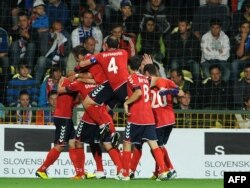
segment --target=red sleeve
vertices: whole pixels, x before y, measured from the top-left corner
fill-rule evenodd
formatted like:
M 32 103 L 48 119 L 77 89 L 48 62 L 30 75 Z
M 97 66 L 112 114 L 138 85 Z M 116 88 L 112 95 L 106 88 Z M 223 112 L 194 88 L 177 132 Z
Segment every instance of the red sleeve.
M 172 88 L 176 88 L 177 86 L 172 80 L 161 78 L 159 78 L 156 82 L 156 86 L 159 88 L 164 88 L 168 89 Z
M 102 62 L 102 54 L 100 53 L 93 55 L 96 59 L 97 60 L 97 64 L 98 63 Z
M 129 87 L 135 90 L 136 89 L 140 89 L 141 88 L 139 83 L 138 78 L 135 74 L 133 74 L 128 77 L 128 81 Z
M 71 92 L 75 91 L 79 91 L 79 81 L 75 81 L 71 83 L 66 87 L 67 91 L 73 91 Z

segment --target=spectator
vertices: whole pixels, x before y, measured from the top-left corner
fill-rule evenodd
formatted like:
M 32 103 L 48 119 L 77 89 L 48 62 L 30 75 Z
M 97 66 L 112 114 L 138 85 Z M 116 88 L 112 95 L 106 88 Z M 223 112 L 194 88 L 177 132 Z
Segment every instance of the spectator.
M 143 26 L 146 19 L 146 18 L 151 17 L 155 19 L 156 20 L 157 28 L 158 28 L 160 33 L 164 34 L 170 31 L 171 31 L 171 27 L 172 27 L 170 18 L 174 15 L 171 14 L 172 9 L 169 7 L 165 7 L 164 2 L 163 0 L 148 0 L 145 9 L 142 13 L 143 13 L 142 18 L 140 25 L 141 32 L 143 30 Z
M 120 9 L 112 14 L 111 13 L 112 21 L 113 22 L 110 22 L 106 23 L 106 31 L 110 31 L 112 26 L 111 23 L 114 24 L 119 24 L 123 26 L 123 30 L 125 34 L 135 39 L 139 29 L 139 21 L 138 16 L 135 11 L 135 10 L 132 6 L 132 4 L 130 0 L 122 0 L 120 4 Z
M 229 81 L 230 71 L 229 65 L 227 61 L 230 55 L 230 44 L 228 36 L 221 30 L 221 24 L 220 20 L 216 19 L 212 19 L 210 22 L 210 31 L 203 35 L 201 41 L 201 49 L 202 53 L 201 64 L 202 70 L 205 77 L 205 78 L 209 77 L 209 68 L 210 66 L 215 64 L 220 66 L 222 70 L 223 81 Z
M 38 88 L 37 81 L 32 78 L 29 74 L 30 72 L 29 67 L 25 64 L 20 64 L 20 65 L 18 68 L 18 74 L 13 77 L 8 83 L 7 92 L 7 105 L 10 106 L 15 106 L 17 105 L 20 91 L 25 90 L 29 93 L 30 97 L 30 104 L 33 106 L 37 106 L 38 94 Z
M 182 71 L 183 70 L 177 69 L 171 69 L 170 73 L 170 77 L 179 88 L 180 89 L 184 91 L 190 91 L 191 95 L 194 96 L 196 95 L 195 91 L 195 87 L 193 83 L 193 81 L 186 77 L 184 77 L 184 75 Z M 175 97 L 174 102 L 175 105 L 177 103 L 177 99 Z M 194 103 L 197 100 L 193 100 Z
M 5 5 L 4 9 L 8 7 L 8 3 L 11 2 L 10 3 L 12 7 L 11 13 L 12 19 L 12 30 L 17 30 L 18 28 L 18 14 L 21 12 L 27 12 L 29 14 L 31 13 L 33 5 L 33 0 L 14 0 L 12 1 L 7 1 L 9 2 L 5 4 Z M 14 7 L 13 5 L 14 3 Z
M 234 97 L 235 109 L 241 109 L 242 105 L 243 103 L 244 105 L 243 99 L 245 96 L 249 96 L 250 94 L 250 63 L 246 63 L 244 69 L 244 77 L 234 85 Z
M 51 90 L 48 94 L 48 102 L 46 106 L 43 107 L 46 107 L 50 109 L 42 110 L 37 111 L 36 125 L 54 125 L 54 117 L 53 119 L 56 103 L 57 95 L 57 91 L 55 90 Z
M 241 72 L 244 68 L 244 65 L 249 62 L 250 62 L 250 23 L 247 21 L 243 21 L 239 29 L 239 34 L 234 37 L 233 46 L 233 52 L 231 53 L 235 54 L 231 67 L 231 78 L 233 82 L 237 82 L 239 78 L 240 74 L 240 70 Z
M 84 43 L 83 46 L 89 53 L 94 54 L 95 48 L 96 43 L 94 38 L 91 36 L 86 38 Z M 74 69 L 78 64 L 76 60 L 75 59 L 75 58 L 72 53 L 70 53 L 67 64 L 66 71 L 67 75 L 70 71 L 74 71 Z M 74 50 L 76 47 L 73 49 Z
M 185 19 L 180 19 L 178 23 L 178 30 L 177 32 L 170 35 L 166 45 L 168 50 L 167 54 L 168 56 L 168 62 L 170 63 L 171 69 L 176 69 L 187 70 L 191 72 L 193 77 L 193 78 L 196 82 L 200 80 L 200 43 L 196 36 L 190 31 L 190 23 Z
M 123 29 L 122 25 L 118 24 L 114 24 L 112 27 L 111 34 L 105 37 L 103 41 L 103 51 L 106 51 L 107 49 L 106 42 L 110 35 L 111 36 L 115 36 L 119 41 L 119 48 L 122 49 L 126 50 L 128 53 L 128 57 L 130 57 L 134 56 L 136 52 L 135 49 L 135 43 L 134 39 L 130 37 L 125 35 Z
M 184 91 L 184 96 L 178 96 L 178 103 L 175 107 L 175 109 L 179 109 L 186 110 L 191 109 L 190 103 L 191 101 L 191 95 L 189 91 Z
M 235 37 L 238 33 L 239 29 L 237 28 L 240 28 L 242 22 L 243 23 L 245 21 L 249 21 L 250 19 L 250 0 L 245 0 L 243 4 L 242 5 L 241 9 L 236 12 L 232 14 L 232 27 L 231 25 L 232 31 L 231 30 L 232 37 Z
M 166 78 L 167 77 L 165 71 L 164 67 L 163 67 L 162 63 L 159 62 L 155 60 L 153 56 L 149 53 L 144 52 L 140 51 L 138 54 L 138 56 L 142 56 L 143 59 L 141 63 L 140 69 L 139 69 L 141 73 L 143 73 L 144 67 L 145 65 L 150 64 L 154 64 L 156 68 L 157 72 L 157 76 L 158 74 L 161 78 L 162 77 Z
M 195 35 L 200 39 L 209 29 L 209 25 L 210 21 L 212 18 L 216 18 L 221 20 L 221 26 L 224 31 L 227 31 L 228 29 L 229 24 L 228 23 L 228 10 L 227 6 L 220 3 L 220 0 L 208 0 L 206 4 L 202 6 L 199 7 L 194 14 L 193 21 L 193 25 L 192 27 Z
M 71 29 L 70 18 L 69 13 L 69 9 L 67 5 L 64 1 L 60 0 L 48 0 L 48 2 L 45 7 L 47 15 L 48 15 L 49 19 L 49 23 L 52 24 L 56 21 L 60 21 L 65 29 L 66 30 L 69 32 Z
M 66 70 L 67 57 L 69 53 L 71 45 L 70 36 L 62 27 L 62 23 L 59 21 L 55 21 L 52 26 L 51 32 L 49 34 L 49 38 L 50 48 L 45 55 L 46 56 L 40 56 L 37 61 L 36 70 L 40 70 L 35 72 L 35 79 L 36 79 L 38 83 L 40 83 L 47 69 L 51 68 L 54 65 L 60 66 L 63 72 L 67 71 Z
M 232 108 L 232 100 L 233 102 L 232 93 L 232 88 L 229 87 L 229 83 L 222 80 L 222 73 L 221 69 L 219 65 L 211 65 L 209 69 L 211 80 L 209 80 L 202 86 L 200 94 L 201 94 L 201 100 L 200 102 L 202 109 L 219 110 L 227 110 Z
M 250 117 L 249 113 L 250 109 L 250 95 L 246 96 L 244 98 L 244 107 L 241 109 L 246 112 L 244 113 L 246 114 L 236 114 L 235 116 L 237 120 L 239 127 L 240 128 L 250 128 Z
M 27 125 L 34 124 L 35 120 L 35 112 L 31 111 L 33 110 L 26 109 L 32 107 L 30 103 L 30 94 L 25 90 L 21 90 L 19 94 L 18 92 L 18 102 L 15 107 L 19 108 L 16 110 L 11 110 L 7 116 L 8 116 L 7 118 L 10 123 L 14 123 Z
M 162 34 L 158 32 L 158 30 L 156 27 L 155 19 L 150 17 L 145 20 L 145 24 L 142 31 L 138 34 L 136 44 L 136 49 L 138 53 L 142 51 L 145 52 L 150 52 L 154 58 L 155 59 L 158 61 L 162 62 L 162 61 L 165 56 L 165 43 L 164 45 Z
M 97 0 L 87 0 L 86 2 L 82 2 L 82 4 L 80 1 L 75 3 L 73 3 L 71 11 L 72 11 L 73 15 L 73 26 L 76 26 L 77 23 L 74 23 L 74 20 L 79 20 L 79 16 L 80 16 L 81 12 L 88 10 L 92 11 L 94 18 L 93 25 L 96 26 L 100 27 L 103 24 L 104 6 L 98 2 L 101 2 Z M 77 17 L 78 19 L 76 19 Z
M 34 5 L 33 3 L 33 8 L 34 18 L 32 22 L 32 28 L 37 29 L 37 30 L 39 33 L 48 31 L 49 27 L 49 20 L 47 15 L 45 11 L 45 5 L 43 1 L 44 0 L 35 0 Z
M 101 30 L 94 26 L 92 26 L 94 18 L 94 17 L 93 13 L 89 10 L 88 10 L 82 13 L 82 15 L 81 20 L 82 18 L 82 25 L 75 29 L 73 31 L 71 35 L 72 43 L 73 48 L 77 46 L 78 45 L 83 44 L 87 37 L 91 36 L 95 38 L 96 42 L 95 48 L 95 52 L 100 52 L 102 47 L 102 43 L 103 37 Z
M 197 119 L 196 114 L 193 114 L 185 112 L 179 112 L 181 113 L 176 113 L 176 117 L 178 128 L 189 128 L 195 125 L 196 125 L 195 119 L 196 121 Z M 190 104 L 191 100 L 191 95 L 189 91 L 184 91 L 184 96 L 177 96 L 178 104 L 173 108 L 183 110 L 188 110 L 192 109 Z
M 22 59 L 27 62 L 28 66 L 32 69 L 30 70 L 33 71 L 35 55 L 36 50 L 38 45 L 37 44 L 39 37 L 38 32 L 35 30 L 31 28 L 29 16 L 25 13 L 24 12 L 20 12 L 18 16 L 19 24 L 19 26 L 17 30 L 12 30 L 10 33 L 11 36 L 13 41 L 10 47 L 10 59 L 11 65 L 12 65 L 16 68 L 19 66 L 18 63 Z
M 9 36 L 6 30 L 0 27 L 0 67 L 2 68 L 2 72 L 0 73 L 1 79 L 1 85 L 5 86 L 9 79 L 9 60 L 8 56 L 9 42 Z M 2 96 L 1 95 L 0 99 L 1 97 L 0 102 L 2 98 Z
M 38 106 L 40 107 L 44 107 L 48 106 L 48 102 L 49 102 L 48 96 L 51 91 L 57 91 L 57 87 L 60 79 L 62 75 L 62 72 L 60 68 L 61 67 L 55 66 L 50 69 L 50 75 L 46 78 L 45 79 L 42 83 L 40 87 L 39 96 L 39 101 Z

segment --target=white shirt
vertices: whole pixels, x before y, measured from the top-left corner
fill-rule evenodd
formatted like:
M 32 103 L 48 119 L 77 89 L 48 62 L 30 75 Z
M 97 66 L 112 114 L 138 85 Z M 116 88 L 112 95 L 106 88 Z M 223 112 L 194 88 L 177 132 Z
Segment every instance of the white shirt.
M 221 30 L 220 35 L 218 39 L 214 38 L 211 33 L 211 31 L 209 31 L 202 36 L 201 43 L 201 49 L 202 53 L 201 62 L 202 63 L 206 60 L 218 60 L 225 61 L 229 58 L 230 54 L 230 44 L 228 36 L 222 31 Z M 222 52 L 221 54 L 219 51 L 220 49 Z
M 92 37 L 94 37 L 96 41 L 95 50 L 95 52 L 100 52 L 102 48 L 102 45 L 103 37 L 102 33 L 100 29 L 96 27 L 92 27 L 93 31 L 92 32 Z M 71 35 L 72 45 L 73 48 L 79 45 L 80 45 L 80 41 L 78 28 L 77 28 L 75 29 L 74 29 Z

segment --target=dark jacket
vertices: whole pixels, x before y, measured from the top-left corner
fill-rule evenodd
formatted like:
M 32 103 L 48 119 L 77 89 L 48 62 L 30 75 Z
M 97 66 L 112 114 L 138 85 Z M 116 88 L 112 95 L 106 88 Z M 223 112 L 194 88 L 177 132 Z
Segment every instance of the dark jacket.
M 232 103 L 233 99 L 232 94 L 232 88 L 229 88 L 229 84 L 226 82 L 222 80 L 220 84 L 216 85 L 211 81 L 213 80 L 209 80 L 206 84 L 203 85 L 202 90 L 200 93 L 201 99 L 201 104 L 202 108 L 210 109 L 215 110 L 219 110 L 228 109 L 232 108 Z
M 190 32 L 189 31 L 189 36 L 187 40 L 185 41 L 182 40 L 179 32 L 178 32 L 169 36 L 166 42 L 166 48 L 168 51 L 167 53 L 169 61 L 171 61 L 171 59 L 182 58 L 185 60 L 194 60 L 198 62 L 200 61 L 200 41 L 196 38 L 197 37 Z

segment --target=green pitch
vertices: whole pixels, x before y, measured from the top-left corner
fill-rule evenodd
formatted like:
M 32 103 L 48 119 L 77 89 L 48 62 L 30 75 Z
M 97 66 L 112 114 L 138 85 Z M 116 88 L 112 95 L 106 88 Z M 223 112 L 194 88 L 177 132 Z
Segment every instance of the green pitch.
M 221 179 L 176 179 L 167 181 L 163 181 L 159 182 L 153 180 L 139 179 L 128 181 L 120 181 L 111 179 L 99 180 L 94 179 L 90 180 L 82 180 L 60 179 L 51 179 L 47 180 L 26 178 L 0 178 L 0 187 L 3 188 L 165 188 L 163 187 L 170 188 L 223 188 L 223 180 Z

